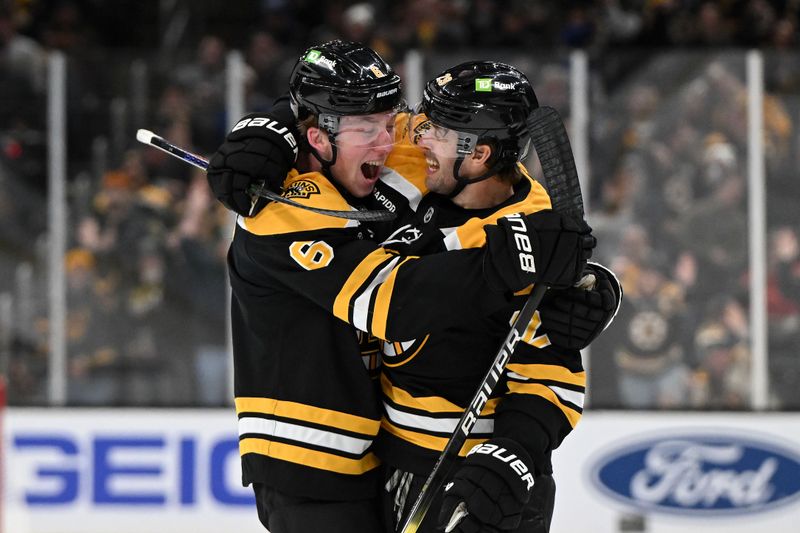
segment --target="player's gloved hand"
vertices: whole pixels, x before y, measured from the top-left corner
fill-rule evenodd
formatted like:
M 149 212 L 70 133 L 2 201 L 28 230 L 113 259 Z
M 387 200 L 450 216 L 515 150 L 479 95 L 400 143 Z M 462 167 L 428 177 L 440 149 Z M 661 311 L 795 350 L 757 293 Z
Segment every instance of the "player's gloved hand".
M 579 351 L 589 345 L 612 321 L 619 307 L 622 296 L 622 288 L 617 279 L 611 271 L 603 266 L 595 263 L 588 263 L 581 279 L 577 285 L 566 289 L 553 289 L 546 293 L 539 307 L 541 322 L 538 332 L 547 334 L 552 345 Z
M 228 208 L 243 216 L 251 216 L 255 214 L 252 210 L 255 203 L 247 190 L 252 184 L 263 181 L 267 189 L 279 193 L 284 180 L 296 161 L 297 151 L 297 137 L 291 122 L 285 121 L 284 113 L 253 113 L 245 116 L 236 124 L 210 160 L 207 172 L 208 182 L 216 198 Z
M 456 472 L 451 482 L 446 484 L 439 518 L 439 529 L 446 532 L 471 533 L 515 530 L 520 524 L 522 511 L 530 496 L 534 481 L 530 457 L 523 447 L 513 440 L 506 438 L 494 438 L 472 448 L 461 466 Z
M 568 288 L 575 284 L 579 279 L 596 243 L 596 239 L 591 234 L 591 228 L 583 221 L 576 221 L 570 217 L 550 210 L 546 210 L 527 215 L 515 214 L 500 218 L 497 225 L 486 226 L 487 250 L 484 262 L 484 274 L 491 286 L 504 290 L 518 291 L 534 283 L 542 283 L 552 287 Z

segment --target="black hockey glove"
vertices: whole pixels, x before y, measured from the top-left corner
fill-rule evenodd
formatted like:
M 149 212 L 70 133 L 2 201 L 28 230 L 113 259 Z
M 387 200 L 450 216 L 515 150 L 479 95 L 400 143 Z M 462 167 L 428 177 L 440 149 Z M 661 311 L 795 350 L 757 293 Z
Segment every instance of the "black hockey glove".
M 210 160 L 207 172 L 208 182 L 216 198 L 228 208 L 243 216 L 252 216 L 255 203 L 248 192 L 248 188 L 255 183 L 263 181 L 267 189 L 280 194 L 283 182 L 296 161 L 297 151 L 297 137 L 293 126 L 283 120 L 276 118 L 275 114 L 256 113 L 245 116 L 236 124 Z
M 529 499 L 534 483 L 531 458 L 523 447 L 513 440 L 505 438 L 494 438 L 472 448 L 451 481 L 445 487 L 439 519 L 439 529 L 447 532 L 470 533 L 504 531 L 513 531 L 519 526 L 523 509 Z
M 603 266 L 595 263 L 589 263 L 584 271 L 582 280 L 576 286 L 565 289 L 550 290 L 545 295 L 539 307 L 541 322 L 539 332 L 546 334 L 552 344 L 567 349 L 580 350 L 589 345 L 612 321 L 619 307 L 622 296 L 622 288 L 614 274 Z
M 568 288 L 577 283 L 597 241 L 591 234 L 591 228 L 583 221 L 578 222 L 569 217 L 549 210 L 526 215 L 514 214 L 499 219 L 497 225 L 486 226 L 487 250 L 484 260 L 484 273 L 490 285 L 501 290 L 518 291 L 534 283 L 543 283 L 551 287 Z

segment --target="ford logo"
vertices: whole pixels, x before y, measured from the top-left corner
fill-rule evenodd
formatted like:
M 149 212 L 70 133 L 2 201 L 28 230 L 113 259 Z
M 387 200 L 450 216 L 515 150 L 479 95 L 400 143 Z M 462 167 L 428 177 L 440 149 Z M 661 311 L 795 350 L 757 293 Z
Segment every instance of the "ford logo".
M 714 434 L 704 433 L 694 434 L 686 432 L 646 440 L 614 450 L 604 455 L 591 466 L 590 473 L 593 482 L 604 494 L 635 508 L 659 512 L 697 516 L 730 515 L 765 511 L 791 502 L 800 497 L 800 457 L 796 452 L 765 442 L 718 433 Z

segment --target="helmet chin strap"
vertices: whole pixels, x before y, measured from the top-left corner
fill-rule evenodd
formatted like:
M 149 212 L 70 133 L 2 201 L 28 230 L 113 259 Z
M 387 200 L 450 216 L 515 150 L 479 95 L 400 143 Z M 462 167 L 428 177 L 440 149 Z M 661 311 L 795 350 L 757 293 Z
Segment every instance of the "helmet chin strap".
M 447 196 L 448 199 L 452 199 L 462 192 L 466 186 L 485 180 L 493 176 L 497 173 L 501 166 L 499 161 L 482 174 L 474 178 L 464 178 L 460 176 L 459 172 L 464 159 L 463 155 L 457 158 L 453 165 L 453 175 L 456 182 L 456 187 Z
M 334 165 L 337 159 L 338 153 L 336 143 L 335 145 L 336 134 L 327 130 L 323 130 L 328 134 L 328 138 L 331 146 L 332 156 L 330 160 L 324 159 L 317 149 L 312 146 L 306 139 L 305 142 L 306 147 L 310 152 L 319 162 L 322 166 L 323 174 L 328 175 L 330 174 L 330 167 Z
M 335 144 L 331 144 L 332 152 L 332 156 L 331 160 L 325 160 L 319 152 L 314 147 L 309 147 L 312 154 L 320 163 L 323 169 L 323 173 L 328 174 L 330 167 L 334 165 L 336 161 L 338 152 Z

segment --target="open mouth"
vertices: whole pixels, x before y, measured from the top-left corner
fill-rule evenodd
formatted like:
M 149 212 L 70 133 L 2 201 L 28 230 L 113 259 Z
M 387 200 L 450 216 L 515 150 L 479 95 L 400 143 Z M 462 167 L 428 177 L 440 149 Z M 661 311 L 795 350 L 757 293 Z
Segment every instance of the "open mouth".
M 429 174 L 430 173 L 434 172 L 440 168 L 440 165 L 437 159 L 435 159 L 431 154 L 427 154 L 425 158 L 427 165 Z
M 380 172 L 382 166 L 382 162 L 378 161 L 367 161 L 361 165 L 361 170 L 364 177 L 368 180 L 376 180 Z

